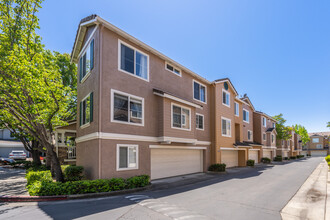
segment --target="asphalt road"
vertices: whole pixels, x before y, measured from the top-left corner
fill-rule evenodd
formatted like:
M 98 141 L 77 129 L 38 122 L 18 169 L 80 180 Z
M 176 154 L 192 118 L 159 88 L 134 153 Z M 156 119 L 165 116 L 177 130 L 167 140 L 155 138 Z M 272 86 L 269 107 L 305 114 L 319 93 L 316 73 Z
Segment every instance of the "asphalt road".
M 229 170 L 229 174 L 223 175 L 211 176 L 202 182 L 191 184 L 179 182 L 175 187 L 173 183 L 171 187 L 166 189 L 160 188 L 134 194 L 103 198 L 84 200 L 78 200 L 55 202 L 8 204 L 0 204 L 0 219 L 74 219 L 78 218 L 91 219 L 200 219 L 281 219 L 280 212 L 312 172 L 322 160 L 324 158 L 318 157 L 305 160 L 300 160 L 288 163 L 261 167 Z

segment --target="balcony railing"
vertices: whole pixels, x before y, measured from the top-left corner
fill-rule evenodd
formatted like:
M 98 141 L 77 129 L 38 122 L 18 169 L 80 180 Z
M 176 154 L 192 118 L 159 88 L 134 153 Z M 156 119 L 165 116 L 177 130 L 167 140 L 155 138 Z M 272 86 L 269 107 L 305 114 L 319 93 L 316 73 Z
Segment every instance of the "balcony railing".
M 76 159 L 76 146 L 71 146 L 69 147 L 68 148 L 68 159 Z

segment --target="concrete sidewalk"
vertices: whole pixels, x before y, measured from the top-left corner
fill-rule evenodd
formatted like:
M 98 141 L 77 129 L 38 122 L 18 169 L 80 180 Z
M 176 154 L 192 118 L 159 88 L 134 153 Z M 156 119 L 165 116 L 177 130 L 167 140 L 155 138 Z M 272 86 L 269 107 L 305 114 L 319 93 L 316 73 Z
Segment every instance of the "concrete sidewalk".
M 326 215 L 326 210 L 327 190 L 328 170 L 328 166 L 326 162 L 322 161 L 319 165 L 308 178 L 298 191 L 292 198 L 286 206 L 282 209 L 281 214 L 283 220 L 306 219 L 317 220 L 321 220 L 325 219 Z M 330 204 L 327 206 L 330 207 Z

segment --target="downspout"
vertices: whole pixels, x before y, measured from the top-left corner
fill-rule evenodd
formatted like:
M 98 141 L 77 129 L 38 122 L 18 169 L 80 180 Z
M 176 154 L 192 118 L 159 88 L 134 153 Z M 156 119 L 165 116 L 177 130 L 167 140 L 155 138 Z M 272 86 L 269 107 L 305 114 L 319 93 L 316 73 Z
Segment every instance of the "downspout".
M 101 26 L 99 30 L 99 105 L 98 110 L 99 108 L 98 119 L 98 125 L 99 125 L 98 129 L 99 135 L 101 132 L 101 122 L 102 122 L 101 118 L 102 100 L 102 74 L 103 70 L 102 61 L 103 56 L 102 55 L 102 39 L 103 41 L 102 34 L 104 25 L 99 25 Z M 101 137 L 99 136 L 98 140 L 99 150 L 98 148 L 99 154 L 99 179 L 103 178 L 102 177 L 102 162 L 101 143 Z

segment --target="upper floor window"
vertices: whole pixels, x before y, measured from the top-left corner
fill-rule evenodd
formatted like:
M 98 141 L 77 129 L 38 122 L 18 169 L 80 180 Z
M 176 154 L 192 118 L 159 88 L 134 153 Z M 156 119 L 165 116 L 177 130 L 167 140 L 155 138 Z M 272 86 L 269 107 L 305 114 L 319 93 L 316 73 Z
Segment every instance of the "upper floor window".
M 181 70 L 180 70 L 172 65 L 166 62 L 165 65 L 166 70 L 167 70 L 179 76 L 181 76 Z
M 80 126 L 82 126 L 86 124 L 88 124 L 93 121 L 93 93 L 91 93 L 83 99 L 80 103 Z
M 228 107 L 230 107 L 230 93 L 224 90 L 222 90 L 222 101 L 223 105 L 224 105 Z
M 248 111 L 244 109 L 243 110 L 243 121 L 249 123 L 249 111 Z
M 193 87 L 194 91 L 194 99 L 197 100 L 198 100 L 205 103 L 206 101 L 206 87 L 203 85 L 195 81 L 193 81 L 194 89 Z
M 239 116 L 239 105 L 236 101 L 234 104 L 234 106 L 235 116 Z
M 262 118 L 262 123 L 263 127 L 266 127 L 266 123 L 267 121 L 265 117 Z
M 226 118 L 222 117 L 222 136 L 229 137 L 231 137 L 231 120 Z
M 112 109 L 111 113 L 112 113 L 111 121 L 114 122 L 124 123 L 136 125 L 144 125 L 144 99 L 139 97 L 138 97 L 118 91 L 112 90 Z
M 93 39 L 84 51 L 81 56 L 79 62 L 79 73 L 80 77 L 79 79 L 81 83 L 87 76 L 93 68 L 94 66 L 94 39 Z
M 263 133 L 263 141 L 266 141 L 266 133 Z
M 316 147 L 318 149 L 322 149 L 323 148 L 322 144 L 317 144 Z
M 204 130 L 204 116 L 200 114 L 196 114 L 196 128 L 202 130 Z
M 149 59 L 148 55 L 147 55 L 128 45 L 123 43 L 124 42 L 119 41 L 119 66 L 120 70 L 133 75 L 139 78 L 141 78 L 148 81 L 149 70 L 148 67 Z
M 248 130 L 248 140 L 251 141 L 252 139 L 252 131 Z
M 172 104 L 172 128 L 179 128 L 181 129 L 190 130 L 191 119 L 190 116 L 190 110 L 191 109 L 187 108 Z
M 312 138 L 312 142 L 315 143 L 319 143 L 319 138 Z
M 276 126 L 276 125 L 273 121 L 272 126 L 274 129 Z
M 271 142 L 274 143 L 275 139 L 275 137 L 272 133 L 271 138 L 272 138 Z

